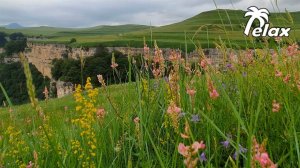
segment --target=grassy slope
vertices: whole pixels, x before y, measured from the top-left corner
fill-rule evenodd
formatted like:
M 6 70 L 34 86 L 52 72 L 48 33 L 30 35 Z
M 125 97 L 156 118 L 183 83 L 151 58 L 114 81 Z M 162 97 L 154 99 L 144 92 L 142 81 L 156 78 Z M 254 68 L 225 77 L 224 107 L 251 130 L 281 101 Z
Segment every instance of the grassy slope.
M 204 12 L 181 22 L 159 27 L 152 28 L 153 35 L 152 38 L 158 41 L 159 46 L 164 47 L 179 48 L 184 49 L 185 43 L 185 31 L 187 36 L 187 43 L 189 48 L 194 48 L 193 43 L 199 43 L 206 47 L 212 46 L 220 37 L 223 39 L 230 39 L 230 41 L 239 45 L 240 46 L 245 46 L 245 38 L 242 32 L 243 28 L 247 21 L 247 18 L 243 18 L 244 14 L 244 11 L 238 10 L 211 10 L 213 11 Z M 77 43 L 72 45 L 79 46 L 95 46 L 101 43 L 107 46 L 125 46 L 142 47 L 144 36 L 149 42 L 151 38 L 151 32 L 149 27 L 138 25 L 122 25 L 118 26 L 100 26 L 91 28 L 81 29 L 48 28 L 50 27 L 9 30 L 8 33 L 15 31 L 20 31 L 30 35 L 38 35 L 42 34 L 50 39 L 41 41 L 43 42 L 54 43 L 66 43 L 73 37 L 77 39 Z M 291 26 L 291 23 L 286 19 L 288 18 L 286 13 L 272 13 L 270 20 L 272 24 L 280 26 Z M 295 33 L 291 34 L 298 39 L 300 38 L 300 12 L 291 13 L 294 20 L 294 27 Z

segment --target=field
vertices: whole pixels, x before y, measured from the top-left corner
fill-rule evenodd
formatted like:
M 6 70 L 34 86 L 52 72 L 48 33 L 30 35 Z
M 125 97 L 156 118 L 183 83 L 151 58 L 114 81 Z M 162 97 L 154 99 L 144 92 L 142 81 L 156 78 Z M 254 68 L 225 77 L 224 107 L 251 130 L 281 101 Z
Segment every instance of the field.
M 255 53 L 248 51 L 238 53 L 238 57 L 233 53 L 223 58 L 221 66 L 217 68 L 199 51 L 200 56 L 195 63 L 181 59 L 179 55 L 175 54 L 164 57 L 156 45 L 156 55 L 148 55 L 149 50 L 145 45 L 145 54 L 142 59 L 144 63 L 141 68 L 136 65 L 134 57 L 129 57 L 128 84 L 110 85 L 98 74 L 99 85 L 92 86 L 88 77 L 84 86 L 77 85 L 75 94 L 59 99 L 48 99 L 45 91 L 45 101 L 38 102 L 35 98 L 34 89 L 27 61 L 22 60 L 27 80 L 27 89 L 32 104 L 17 106 L 8 103 L 6 108 L 0 108 L 0 167 L 132 167 L 241 167 L 300 167 L 300 150 L 299 146 L 300 130 L 300 98 L 300 79 L 299 74 L 300 67 L 298 46 L 294 44 L 284 45 L 279 40 L 274 53 L 270 53 L 269 48 L 257 49 Z M 118 80 L 118 69 L 117 60 L 112 59 L 112 70 L 115 74 L 115 80 Z M 130 81 L 133 73 L 136 81 Z
M 235 48 L 248 48 L 246 42 L 252 41 L 249 39 L 245 39 L 242 32 L 247 21 L 247 18 L 243 18 L 245 12 L 240 10 L 213 10 L 211 11 L 204 12 L 178 23 L 158 27 L 154 27 L 139 25 L 102 26 L 96 26 L 98 27 L 76 29 L 43 27 L 9 30 L 0 28 L 0 31 L 4 31 L 10 33 L 18 31 L 30 36 L 41 36 L 47 39 L 35 40 L 35 42 L 50 43 L 69 43 L 71 38 L 76 38 L 77 42 L 71 45 L 75 47 L 86 46 L 96 46 L 100 44 L 107 46 L 120 46 L 143 47 L 144 37 L 148 43 L 155 39 L 162 48 L 178 48 L 184 50 L 186 43 L 188 50 L 195 50 L 195 44 L 193 43 L 201 44 L 203 48 L 215 47 L 215 42 L 219 42 L 219 38 L 230 41 Z M 293 35 L 295 39 L 300 39 L 300 12 L 293 12 L 289 14 L 293 19 L 292 21 L 287 13 L 284 12 L 280 13 L 272 13 L 270 17 L 271 23 L 275 26 L 293 27 Z
M 41 100 L 36 99 L 36 92 L 28 62 L 21 53 L 20 57 L 26 78 L 26 88 L 30 101 L 23 105 L 15 105 L 0 84 L 0 93 L 6 96 L 5 107 L 0 107 L 0 168 L 13 167 L 29 168 L 50 167 L 101 167 L 105 168 L 116 167 L 156 167 L 171 168 L 186 167 L 190 168 L 201 167 L 247 167 L 251 168 L 300 167 L 300 49 L 297 43 L 300 36 L 300 12 L 291 13 L 291 17 L 285 13 L 273 13 L 270 19 L 275 26 L 292 26 L 293 30 L 289 38 L 260 38 L 246 37 L 242 35 L 243 25 L 247 19 L 241 19 L 245 12 L 236 10 L 216 10 L 202 13 L 179 23 L 158 27 L 153 27 L 140 25 L 100 26 L 92 28 L 73 29 L 44 27 L 21 29 L 17 30 L 29 36 L 43 38 L 33 41 L 39 43 L 68 43 L 72 37 L 78 40 L 70 46 L 95 46 L 101 44 L 105 46 L 121 46 L 144 47 L 144 56 L 128 56 L 128 68 L 126 77 L 120 75 L 120 61 L 112 55 L 110 69 L 113 73 L 113 79 L 104 79 L 100 73 L 97 77 L 99 82 L 93 86 L 90 77 L 76 85 L 74 93 L 60 99 L 50 98 L 48 88 L 44 92 L 45 98 Z M 165 56 L 160 49 L 166 47 L 192 50 L 197 49 L 199 57 L 185 60 L 185 56 L 175 52 Z M 217 66 L 211 59 L 206 57 L 202 49 L 217 47 L 223 56 Z M 81 59 L 81 74 L 88 65 L 83 65 L 85 61 Z M 121 77 L 127 82 L 116 85 Z M 16 30 L 0 29 L 10 34 Z M 227 47 L 247 49 L 233 51 Z M 154 48 L 155 52 L 151 53 L 149 48 Z

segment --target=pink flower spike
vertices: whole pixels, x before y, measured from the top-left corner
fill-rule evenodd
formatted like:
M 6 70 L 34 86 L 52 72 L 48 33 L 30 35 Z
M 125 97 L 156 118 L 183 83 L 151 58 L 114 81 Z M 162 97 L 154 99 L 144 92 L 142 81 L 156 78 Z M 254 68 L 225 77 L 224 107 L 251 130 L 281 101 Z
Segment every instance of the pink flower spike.
M 287 74 L 283 80 L 285 83 L 288 83 L 290 79 L 291 75 L 289 74 Z
M 185 146 L 183 143 L 179 143 L 178 147 L 178 151 L 182 156 L 187 157 L 188 155 L 189 146 Z
M 116 69 L 114 68 L 118 67 L 118 64 L 114 62 L 111 64 L 111 68 Z
M 34 164 L 33 164 L 31 160 L 26 167 L 27 168 L 32 168 Z
M 215 99 L 217 99 L 219 96 L 219 94 L 216 89 L 214 89 L 211 91 L 210 91 L 209 95 L 210 93 L 210 98 Z
M 196 90 L 192 89 L 187 89 L 187 94 L 192 97 L 194 97 L 195 93 L 196 95 Z

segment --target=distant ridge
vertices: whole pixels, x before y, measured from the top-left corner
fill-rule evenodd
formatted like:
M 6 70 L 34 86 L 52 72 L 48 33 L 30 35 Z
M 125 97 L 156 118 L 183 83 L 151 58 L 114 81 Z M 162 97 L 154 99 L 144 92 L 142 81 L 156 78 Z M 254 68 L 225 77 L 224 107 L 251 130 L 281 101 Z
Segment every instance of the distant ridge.
M 7 29 L 17 29 L 24 28 L 24 27 L 17 23 L 10 23 L 10 24 L 3 26 Z

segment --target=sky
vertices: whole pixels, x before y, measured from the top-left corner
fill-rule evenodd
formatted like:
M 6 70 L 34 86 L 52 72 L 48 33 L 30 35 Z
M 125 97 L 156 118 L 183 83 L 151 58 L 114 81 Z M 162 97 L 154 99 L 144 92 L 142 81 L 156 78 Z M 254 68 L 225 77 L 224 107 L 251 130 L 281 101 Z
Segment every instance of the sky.
M 267 8 L 271 11 L 274 11 L 275 0 L 215 0 L 214 4 L 214 0 L 0 0 L 0 25 L 5 25 L 11 23 L 18 23 L 24 26 L 41 26 L 64 27 L 90 27 L 100 25 L 140 24 L 160 26 L 178 22 L 198 14 L 204 11 L 216 9 L 216 3 L 218 8 L 235 9 L 247 10 L 248 6 L 256 6 L 260 8 Z M 278 0 L 277 4 L 281 12 L 286 9 L 290 11 L 300 11 L 300 0 Z

